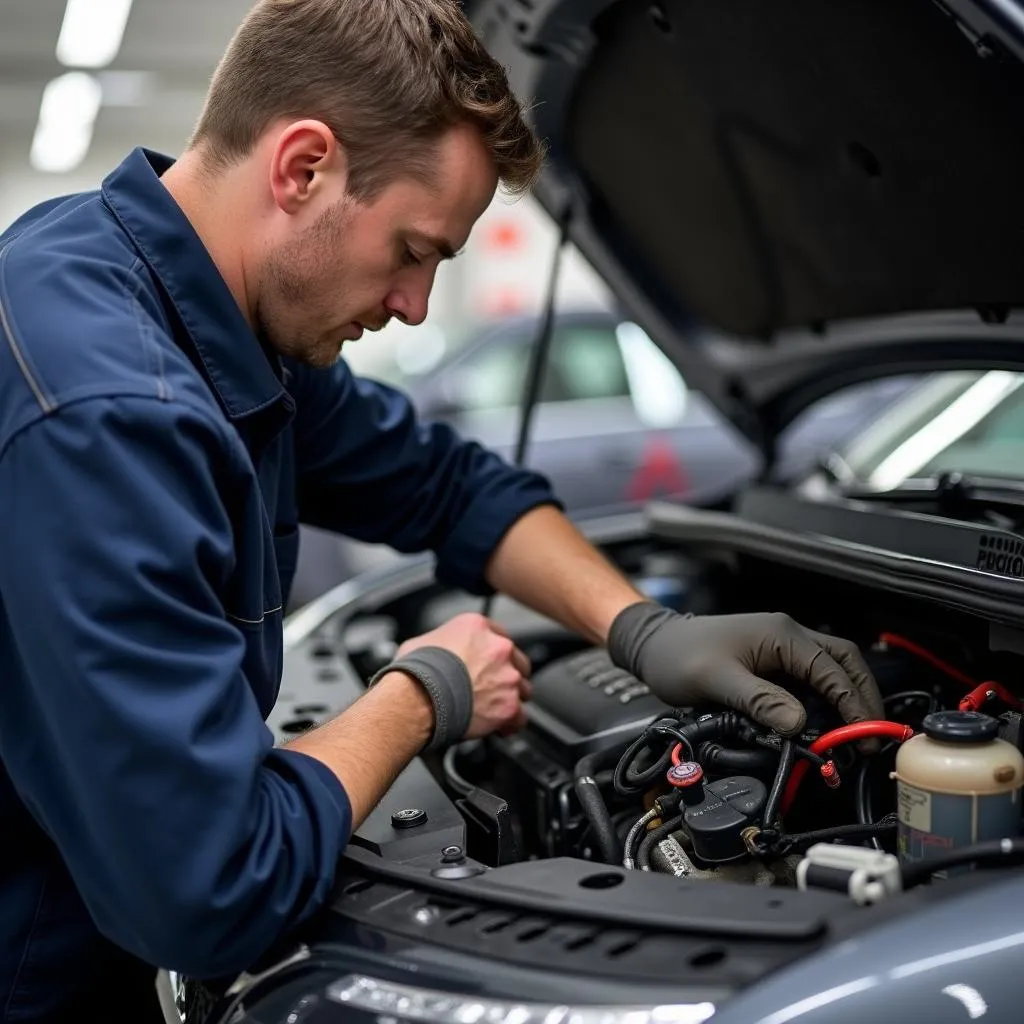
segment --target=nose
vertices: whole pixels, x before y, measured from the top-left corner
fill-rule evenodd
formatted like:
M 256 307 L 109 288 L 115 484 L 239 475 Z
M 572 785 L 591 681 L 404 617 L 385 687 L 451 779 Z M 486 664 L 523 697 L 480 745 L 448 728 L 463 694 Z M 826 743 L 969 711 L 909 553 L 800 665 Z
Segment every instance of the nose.
M 414 326 L 422 324 L 427 317 L 429 300 L 431 288 L 429 283 L 425 286 L 409 283 L 393 290 L 386 298 L 384 304 L 386 310 L 389 315 L 396 318 L 409 325 Z

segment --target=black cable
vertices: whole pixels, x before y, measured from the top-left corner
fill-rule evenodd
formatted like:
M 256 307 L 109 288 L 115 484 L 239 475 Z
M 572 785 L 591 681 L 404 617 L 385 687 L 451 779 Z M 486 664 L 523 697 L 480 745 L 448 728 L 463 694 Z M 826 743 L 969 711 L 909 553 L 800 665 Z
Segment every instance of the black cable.
M 781 747 L 781 754 L 775 777 L 765 805 L 763 820 L 763 827 L 769 829 L 773 827 L 777 814 L 778 806 L 780 802 L 795 759 L 794 743 L 789 740 L 784 740 Z
M 929 712 L 934 712 L 938 707 L 938 702 L 934 694 L 928 691 L 920 690 L 906 691 L 893 694 L 883 698 L 883 704 L 887 705 L 896 701 L 901 700 L 923 699 L 929 701 Z
M 650 725 L 627 749 L 616 767 L 613 784 L 617 793 L 624 796 L 635 795 L 649 786 L 659 775 L 667 771 L 671 761 L 671 753 L 676 743 L 670 743 L 661 755 L 645 768 L 640 769 L 634 764 L 645 747 L 650 753 L 653 746 L 651 742 L 652 737 L 667 736 L 687 746 L 691 757 L 694 750 L 701 742 L 720 739 L 738 734 L 741 738 L 747 735 L 749 723 L 735 712 L 724 712 L 700 721 L 679 727 L 673 722 L 666 722 L 664 716 Z
M 451 789 L 461 796 L 466 797 L 476 788 L 461 775 L 456 766 L 456 759 L 458 755 L 459 745 L 457 744 L 448 748 L 444 753 L 442 760 L 442 770 L 444 779 Z
M 569 206 L 563 210 L 560 220 L 558 241 L 552 261 L 542 315 L 530 351 L 530 361 L 525 379 L 520 412 L 520 420 L 512 464 L 518 467 L 523 466 L 530 435 L 533 418 L 539 399 L 550 346 L 554 331 L 554 319 L 559 277 L 571 219 Z M 490 616 L 495 595 L 492 591 L 484 600 L 483 615 Z
M 794 755 L 810 761 L 819 768 L 825 765 L 826 759 L 815 753 L 809 749 L 793 743 Z
M 808 760 L 820 768 L 826 763 L 826 759 L 811 750 L 792 741 L 795 755 Z M 768 736 L 756 735 L 753 740 L 757 745 L 777 752 L 781 750 L 782 738 L 777 736 Z
M 871 799 L 869 777 L 870 761 L 865 759 L 860 766 L 856 783 L 855 796 L 857 818 L 859 823 L 863 825 L 868 825 L 872 823 L 873 819 L 871 808 Z M 870 839 L 871 845 L 877 850 L 881 851 L 882 847 L 876 836 L 872 835 Z
M 991 861 L 999 863 L 1012 864 L 1024 859 L 1024 838 L 1005 838 L 971 845 L 953 851 L 948 854 L 903 866 L 902 875 L 904 889 L 910 888 L 929 880 L 934 873 L 969 864 Z
M 828 842 L 840 839 L 858 839 L 871 837 L 891 831 L 897 827 L 896 815 L 890 815 L 877 822 L 865 824 L 848 824 L 804 833 L 790 834 L 781 833 L 773 837 L 764 837 L 768 845 L 770 853 L 776 856 L 783 856 L 800 847 L 808 847 L 818 843 Z
M 864 759 L 859 767 L 855 790 L 855 804 L 858 821 L 862 824 L 871 824 L 874 820 L 869 775 L 872 759 Z M 891 750 L 896 744 L 890 742 L 884 744 L 879 752 L 879 756 Z M 879 851 L 883 848 L 876 837 L 871 837 L 871 845 Z
M 641 870 L 651 870 L 650 856 L 653 848 L 679 828 L 682 822 L 682 815 L 678 815 L 653 829 L 648 831 L 640 843 L 636 859 L 637 868 Z
M 663 719 L 657 719 L 646 728 L 645 732 L 651 735 L 659 735 L 673 738 L 683 745 L 690 760 L 694 759 L 694 751 L 690 739 L 680 726 Z

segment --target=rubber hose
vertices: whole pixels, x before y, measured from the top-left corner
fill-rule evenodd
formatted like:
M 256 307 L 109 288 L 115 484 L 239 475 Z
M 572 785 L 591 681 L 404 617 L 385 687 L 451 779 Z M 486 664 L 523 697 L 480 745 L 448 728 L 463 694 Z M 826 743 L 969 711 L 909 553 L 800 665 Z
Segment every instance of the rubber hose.
M 659 775 L 663 775 L 669 768 L 671 753 L 671 748 L 667 747 L 647 768 L 639 769 L 635 767 L 636 761 L 644 752 L 651 753 L 650 745 L 656 738 L 645 733 L 632 743 L 619 760 L 615 768 L 613 785 L 617 793 L 622 796 L 632 796 L 644 791 Z
M 785 740 L 782 744 L 780 757 L 775 777 L 765 805 L 763 820 L 763 827 L 769 829 L 773 827 L 781 798 L 795 760 L 795 750 L 791 740 Z
M 658 811 L 652 808 L 641 816 L 629 830 L 624 843 L 624 849 L 623 866 L 631 870 L 635 865 L 635 859 L 633 855 L 633 847 L 640 833 L 644 831 L 647 825 L 658 816 Z
M 679 828 L 682 822 L 682 816 L 679 815 L 648 831 L 641 842 L 636 859 L 637 868 L 641 870 L 651 870 L 650 857 L 655 846 Z
M 714 743 L 707 743 L 701 748 L 699 758 L 704 768 L 739 774 L 759 773 L 771 770 L 776 766 L 779 754 L 771 749 L 745 750 L 737 750 L 723 747 Z
M 616 792 L 623 797 L 633 795 L 638 791 L 626 782 L 626 773 L 641 750 L 647 746 L 647 734 L 641 734 L 625 750 L 616 765 L 613 780 L 613 786 Z
M 592 829 L 596 847 L 602 861 L 607 864 L 621 865 L 623 857 L 623 847 L 618 837 L 606 804 L 596 783 L 591 776 L 575 779 L 574 788 L 584 814 Z
M 619 760 L 624 749 L 621 743 L 583 756 L 576 764 L 574 770 L 574 788 L 584 814 L 593 831 L 597 848 L 604 862 L 610 864 L 621 864 L 623 857 L 623 847 L 615 829 L 610 813 L 600 790 L 597 778 L 603 774 L 601 769 Z
M 902 870 L 903 888 L 908 889 L 929 880 L 935 872 L 976 862 L 994 861 L 1008 863 L 1014 863 L 1024 859 L 1024 838 L 1005 838 L 966 846 L 947 854 L 904 866 Z

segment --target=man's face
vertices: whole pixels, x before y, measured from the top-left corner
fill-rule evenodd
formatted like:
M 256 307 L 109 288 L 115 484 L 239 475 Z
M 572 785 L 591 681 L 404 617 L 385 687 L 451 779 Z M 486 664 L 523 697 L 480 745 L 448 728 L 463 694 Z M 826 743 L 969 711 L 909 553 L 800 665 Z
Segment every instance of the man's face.
M 326 200 L 317 215 L 301 226 L 291 224 L 264 257 L 260 268 L 255 328 L 279 352 L 318 367 L 330 366 L 338 359 L 344 342 L 358 339 L 364 330 L 379 330 L 394 316 L 411 325 L 424 321 L 434 277 L 440 260 L 453 256 L 465 243 L 472 227 L 489 205 L 498 183 L 493 163 L 475 129 L 467 126 L 452 129 L 439 142 L 433 181 L 429 184 L 410 178 L 397 178 L 364 203 L 340 192 Z

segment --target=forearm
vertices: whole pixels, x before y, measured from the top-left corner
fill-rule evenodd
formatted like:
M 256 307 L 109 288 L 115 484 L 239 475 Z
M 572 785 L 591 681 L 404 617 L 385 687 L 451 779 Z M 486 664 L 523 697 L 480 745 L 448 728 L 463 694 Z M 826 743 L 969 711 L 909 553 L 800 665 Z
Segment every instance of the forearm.
M 622 609 L 645 598 L 629 581 L 596 550 L 561 512 L 549 506 L 533 509 L 515 523 L 496 550 L 488 566 L 487 577 L 491 586 L 582 635 L 593 643 L 604 643 L 613 620 Z
M 429 741 L 433 730 L 433 711 L 430 699 L 423 687 L 404 673 L 396 672 L 384 676 L 374 687 L 339 716 L 290 742 L 285 746 L 321 761 L 339 780 L 347 793 L 352 808 L 353 828 L 358 827 L 391 786 L 397 776 Z

